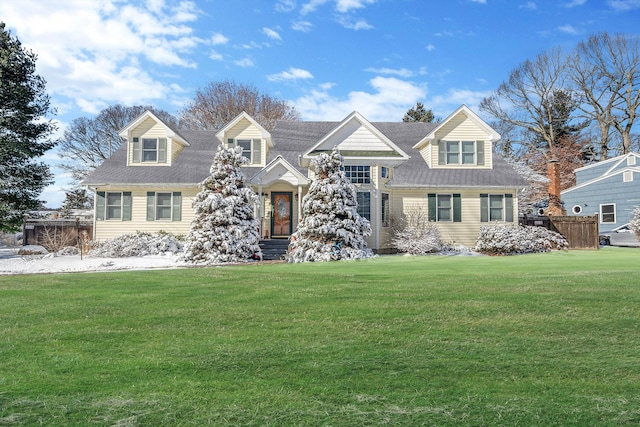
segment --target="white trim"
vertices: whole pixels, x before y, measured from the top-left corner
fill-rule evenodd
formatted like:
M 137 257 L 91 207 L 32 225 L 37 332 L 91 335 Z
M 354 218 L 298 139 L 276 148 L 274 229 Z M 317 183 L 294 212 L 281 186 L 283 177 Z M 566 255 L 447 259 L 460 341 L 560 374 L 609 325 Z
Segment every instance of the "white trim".
M 617 207 L 616 203 L 601 203 L 603 204 L 599 204 L 599 223 L 602 224 L 613 224 L 617 223 Z M 613 211 L 614 221 L 608 222 L 603 222 L 604 216 L 602 212 L 602 207 L 605 206 L 613 206 Z
M 131 122 L 122 129 L 118 133 L 121 137 L 126 139 L 128 144 L 130 144 L 131 135 L 130 134 L 132 129 L 134 129 L 138 126 L 145 120 L 148 118 L 150 118 L 160 124 L 165 128 L 166 136 L 179 143 L 184 146 L 190 146 L 190 144 L 177 133 L 172 129 L 168 126 L 160 119 L 150 111 L 148 109 Z
M 271 140 L 271 136 L 269 132 L 247 113 L 243 111 L 217 132 L 215 135 L 219 140 L 226 144 L 226 138 L 225 136 L 227 132 L 243 119 L 247 120 L 260 131 L 262 137 L 267 143 L 269 147 L 275 146 Z
M 272 181 L 268 183 L 263 183 L 262 178 L 271 171 L 277 166 L 280 165 L 293 174 L 297 180 L 297 182 L 291 184 L 299 186 L 304 185 L 308 185 L 310 181 L 280 155 L 279 155 L 264 167 L 255 175 L 249 179 L 249 182 L 254 185 L 264 185 L 268 186 Z
M 561 191 L 561 195 L 569 193 L 573 191 L 603 180 L 622 174 L 628 171 L 636 172 L 640 172 L 640 166 L 635 168 L 627 168 L 618 170 L 613 173 L 606 173 L 583 183 L 567 189 Z

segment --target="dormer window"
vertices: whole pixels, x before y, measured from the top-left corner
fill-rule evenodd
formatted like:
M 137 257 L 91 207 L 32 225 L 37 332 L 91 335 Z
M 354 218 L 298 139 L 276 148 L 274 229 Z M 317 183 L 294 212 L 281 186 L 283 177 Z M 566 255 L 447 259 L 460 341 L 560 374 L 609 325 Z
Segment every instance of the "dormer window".
M 229 138 L 227 141 L 227 148 L 241 147 L 243 151 L 242 150 L 242 155 L 248 159 L 251 165 L 257 165 L 261 164 L 262 143 L 262 139 L 239 139 Z
M 370 166 L 366 165 L 344 165 L 343 169 L 347 178 L 354 184 L 371 184 L 371 179 Z
M 167 163 L 167 138 L 143 138 L 133 137 L 133 163 Z
M 441 140 L 439 144 L 439 165 L 484 165 L 484 141 L 449 141 Z

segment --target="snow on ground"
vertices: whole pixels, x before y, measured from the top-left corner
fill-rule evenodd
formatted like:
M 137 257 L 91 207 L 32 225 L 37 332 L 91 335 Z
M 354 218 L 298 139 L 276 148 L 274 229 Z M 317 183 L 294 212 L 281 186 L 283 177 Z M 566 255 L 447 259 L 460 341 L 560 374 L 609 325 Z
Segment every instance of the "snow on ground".
M 75 255 L 56 256 L 52 254 L 44 255 L 30 255 L 24 256 L 16 255 L 14 250 L 2 249 L 0 253 L 0 275 L 34 274 L 39 273 L 59 273 L 126 270 L 136 270 L 170 268 L 177 268 L 186 265 L 177 260 L 178 255 L 152 255 L 139 257 L 117 258 L 97 258 Z

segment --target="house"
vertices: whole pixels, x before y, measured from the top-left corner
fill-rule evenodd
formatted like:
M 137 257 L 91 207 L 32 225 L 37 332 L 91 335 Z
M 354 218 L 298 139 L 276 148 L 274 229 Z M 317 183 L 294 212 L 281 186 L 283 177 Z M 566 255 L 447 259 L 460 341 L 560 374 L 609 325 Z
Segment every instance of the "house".
M 568 215 L 577 215 L 581 216 L 599 214 L 599 234 L 608 233 L 612 230 L 627 223 L 631 220 L 634 208 L 640 206 L 640 153 L 629 153 L 576 169 L 576 185 L 561 192 L 561 198 Z
M 456 244 L 473 245 L 483 222 L 517 222 L 517 193 L 527 182 L 491 149 L 500 136 L 464 104 L 439 123 L 370 122 L 356 111 L 339 122 L 280 121 L 270 133 L 244 112 L 218 131 L 175 130 L 148 111 L 126 126 L 119 134 L 127 141 L 83 182 L 95 193 L 95 239 L 104 240 L 120 234 L 138 231 L 163 231 L 180 234 L 188 233 L 193 214 L 192 201 L 199 190 L 198 185 L 208 174 L 216 147 L 221 144 L 230 147 L 242 147 L 249 162 L 242 170 L 260 198 L 256 211 L 260 219 L 261 237 L 272 239 L 287 238 L 296 230 L 303 197 L 315 175 L 310 163 L 313 157 L 337 147 L 344 158 L 344 171 L 357 188 L 358 211 L 371 222 L 373 232 L 368 241 L 369 247 L 379 252 L 392 250 L 390 241 L 392 217 L 413 211 L 421 212 L 438 225 L 443 239 Z

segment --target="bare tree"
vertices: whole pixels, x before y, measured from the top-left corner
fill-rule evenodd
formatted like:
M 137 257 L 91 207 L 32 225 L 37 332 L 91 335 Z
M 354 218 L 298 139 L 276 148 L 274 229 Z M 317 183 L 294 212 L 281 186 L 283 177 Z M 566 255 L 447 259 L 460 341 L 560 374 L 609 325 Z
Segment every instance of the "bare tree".
M 296 109 L 285 101 L 261 92 L 255 86 L 237 83 L 233 81 L 226 80 L 218 82 L 212 82 L 203 88 L 196 91 L 195 97 L 180 113 L 180 126 L 185 128 L 207 130 L 218 130 L 228 123 L 244 110 L 267 130 L 272 130 L 278 120 L 299 120 L 299 114 Z
M 64 135 L 60 143 L 60 155 L 64 160 L 60 167 L 71 172 L 74 179 L 80 181 L 113 153 L 121 145 L 122 141 L 118 133 L 121 129 L 148 109 L 170 126 L 177 126 L 177 120 L 170 114 L 162 110 L 156 110 L 150 106 L 125 106 L 117 104 L 104 109 L 94 118 L 81 117 L 72 120 L 68 128 L 64 131 Z
M 629 153 L 631 146 L 631 132 L 640 104 L 640 39 L 636 36 L 626 36 L 618 33 L 612 36 L 605 32 L 593 35 L 576 47 L 571 63 L 570 75 L 583 97 L 585 104 L 582 108 L 587 117 L 596 122 L 600 131 L 599 146 L 601 158 L 606 159 L 611 148 L 611 126 L 620 133 L 622 145 L 622 153 Z
M 540 151 L 549 159 L 554 158 L 556 149 L 561 133 L 558 128 L 558 117 L 554 116 L 559 112 L 557 105 L 559 91 L 566 91 L 566 74 L 568 63 L 560 48 L 554 48 L 537 56 L 533 61 L 527 60 L 511 72 L 509 78 L 499 86 L 495 93 L 481 102 L 480 110 L 494 117 L 498 120 L 517 126 L 526 134 L 527 132 L 536 136 L 530 141 L 522 139 L 520 143 L 526 145 L 529 150 Z

